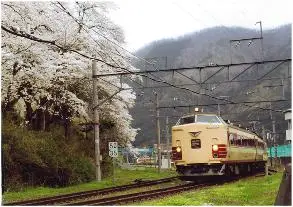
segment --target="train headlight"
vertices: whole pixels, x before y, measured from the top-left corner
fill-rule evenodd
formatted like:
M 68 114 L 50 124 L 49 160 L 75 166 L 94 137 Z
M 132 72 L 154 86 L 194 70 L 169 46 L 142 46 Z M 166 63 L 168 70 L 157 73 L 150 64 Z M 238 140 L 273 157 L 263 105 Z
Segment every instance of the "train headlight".
M 213 145 L 212 148 L 213 151 L 218 151 L 218 145 Z
M 178 153 L 181 152 L 181 147 L 177 147 L 176 150 Z

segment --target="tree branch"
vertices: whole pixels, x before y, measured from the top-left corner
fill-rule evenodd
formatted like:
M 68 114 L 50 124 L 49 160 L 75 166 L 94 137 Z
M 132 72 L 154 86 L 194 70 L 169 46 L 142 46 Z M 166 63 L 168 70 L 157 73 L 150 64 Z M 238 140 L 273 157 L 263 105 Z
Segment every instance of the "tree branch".
M 110 63 L 108 63 L 100 59 L 93 57 L 87 55 L 80 52 L 76 50 L 70 49 L 66 49 L 63 47 L 57 44 L 56 45 L 56 41 L 44 40 L 27 33 L 23 31 L 19 31 L 16 29 L 12 27 L 10 27 L 10 29 L 2 25 L 1 24 L 1 29 L 7 32 L 16 36 L 22 37 L 30 40 L 38 42 L 47 44 L 52 45 L 62 50 L 69 51 L 73 52 L 83 57 L 91 60 L 95 60 L 103 63 L 113 68 L 121 69 L 129 71 L 127 70 L 130 70 L 124 67 L 117 66 Z

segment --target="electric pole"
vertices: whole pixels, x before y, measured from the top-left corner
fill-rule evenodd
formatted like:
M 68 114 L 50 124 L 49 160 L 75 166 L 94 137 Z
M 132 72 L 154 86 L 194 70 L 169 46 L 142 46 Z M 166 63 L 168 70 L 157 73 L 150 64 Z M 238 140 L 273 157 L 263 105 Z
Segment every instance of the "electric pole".
M 158 163 L 158 171 L 160 174 L 161 168 L 161 154 L 160 137 L 160 130 L 159 113 L 159 102 L 158 93 L 156 92 L 154 92 L 154 94 L 156 98 L 156 117 L 157 133 L 157 147 Z
M 275 120 L 272 120 L 272 124 L 273 134 L 273 144 L 275 153 L 274 157 L 275 159 L 274 160 L 275 165 L 276 163 L 276 149 L 277 151 L 276 146 L 276 137 L 275 124 Z
M 255 23 L 258 24 L 259 22 L 260 26 L 260 33 L 261 47 L 261 54 L 262 58 L 261 56 L 262 60 L 263 61 L 264 61 L 264 57 L 263 42 L 263 35 L 262 26 L 262 22 L 260 21 Z
M 265 132 L 265 128 L 263 124 L 262 126 L 262 136 L 263 140 L 267 143 L 266 135 Z
M 98 88 L 97 80 L 95 76 L 97 75 L 97 71 L 96 60 L 92 60 L 92 67 L 93 85 L 93 117 L 94 131 L 95 149 L 95 165 L 96 175 L 96 179 L 98 182 L 101 181 L 100 159 L 100 148 L 99 129 L 99 118 L 98 103 L 98 99 L 97 86 Z
M 169 144 L 170 146 L 169 137 L 169 119 L 167 118 L 169 118 L 167 115 L 166 120 L 166 138 L 167 152 L 168 167 L 169 170 L 170 167 L 171 162 L 170 164 L 170 159 Z

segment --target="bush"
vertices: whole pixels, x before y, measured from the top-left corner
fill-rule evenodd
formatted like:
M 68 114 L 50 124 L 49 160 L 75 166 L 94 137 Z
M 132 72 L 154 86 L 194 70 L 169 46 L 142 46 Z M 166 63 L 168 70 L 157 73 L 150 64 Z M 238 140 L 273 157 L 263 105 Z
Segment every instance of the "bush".
M 84 157 L 70 157 L 68 160 L 68 169 L 71 169 L 71 175 L 69 180 L 69 184 L 73 184 L 87 182 L 93 180 L 95 177 L 95 171 L 94 167 L 88 158 Z
M 93 164 L 89 158 L 83 156 L 83 152 L 79 150 L 78 142 L 73 144 L 64 139 L 63 132 L 61 128 L 57 126 L 50 132 L 30 131 L 25 128 L 20 127 L 7 118 L 2 121 L 2 176 L 3 190 L 7 190 L 12 189 L 17 190 L 25 186 L 43 185 L 56 187 L 90 181 L 95 177 L 94 168 Z

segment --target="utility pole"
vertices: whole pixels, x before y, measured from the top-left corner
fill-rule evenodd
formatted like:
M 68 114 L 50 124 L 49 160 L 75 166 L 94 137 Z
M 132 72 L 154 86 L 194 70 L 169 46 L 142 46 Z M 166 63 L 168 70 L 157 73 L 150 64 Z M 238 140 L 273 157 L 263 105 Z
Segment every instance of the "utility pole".
M 255 25 L 258 24 L 260 24 L 260 37 L 245 38 L 241 39 L 236 39 L 230 40 L 230 51 L 229 49 L 230 55 L 230 64 L 232 64 L 232 43 L 235 43 L 236 41 L 236 45 L 234 45 L 235 48 L 239 46 L 240 46 L 241 42 L 244 41 L 249 41 L 248 46 L 255 40 L 260 40 L 261 42 L 261 56 L 260 54 L 262 63 L 262 65 L 264 60 L 263 43 L 263 37 L 262 26 L 262 22 L 260 21 L 258 22 L 256 22 Z
M 276 137 L 275 124 L 275 120 L 272 120 L 272 124 L 273 134 L 273 141 L 274 151 L 276 152 L 277 148 L 276 150 Z M 274 159 L 275 157 L 274 162 L 276 165 L 276 154 L 275 152 Z
M 258 24 L 259 22 L 260 26 L 260 32 L 261 46 L 261 54 L 262 58 L 261 56 L 262 60 L 263 61 L 264 61 L 264 57 L 263 42 L 263 37 L 262 26 L 262 22 L 260 21 L 255 23 Z
M 284 81 L 282 78 L 281 82 L 282 90 L 282 97 L 284 101 L 285 99 L 285 92 Z
M 100 160 L 100 148 L 99 129 L 99 120 L 98 103 L 98 99 L 97 86 L 98 88 L 97 80 L 95 76 L 97 75 L 97 69 L 96 60 L 92 60 L 92 67 L 93 85 L 93 117 L 94 131 L 95 149 L 95 165 L 96 175 L 96 179 L 98 182 L 101 181 L 101 177 Z
M 171 166 L 170 165 L 171 163 L 170 164 L 170 159 L 169 144 L 170 146 L 169 137 L 169 118 L 167 115 L 166 120 L 166 138 L 167 152 L 168 167 L 168 170 Z
M 263 124 L 262 127 L 262 137 L 265 142 L 266 144 L 267 142 L 267 146 L 269 146 L 267 136 L 266 138 L 265 128 Z M 268 176 L 268 164 L 266 161 L 265 166 L 265 175 Z
M 157 134 L 157 148 L 158 164 L 158 170 L 159 174 L 161 170 L 161 154 L 160 137 L 160 129 L 159 112 L 159 100 L 158 93 L 156 92 L 154 92 L 156 99 L 156 118 Z
M 265 128 L 263 124 L 262 126 L 262 137 L 265 141 L 267 144 L 267 137 L 266 139 Z
M 271 133 L 267 133 L 267 137 L 269 148 L 270 166 L 272 167 L 273 166 L 272 163 L 272 150 L 271 152 L 272 146 L 272 138 Z

